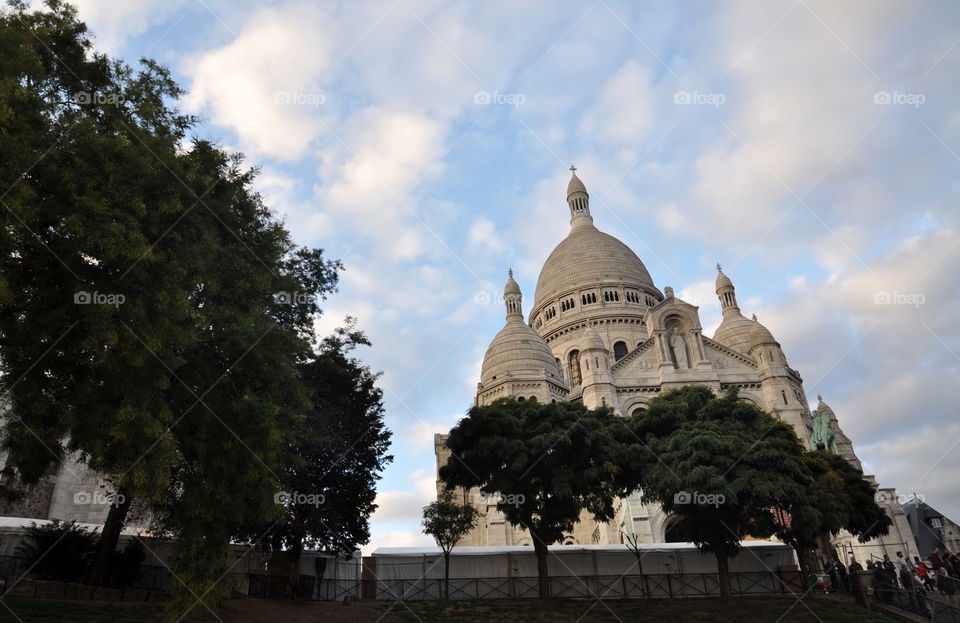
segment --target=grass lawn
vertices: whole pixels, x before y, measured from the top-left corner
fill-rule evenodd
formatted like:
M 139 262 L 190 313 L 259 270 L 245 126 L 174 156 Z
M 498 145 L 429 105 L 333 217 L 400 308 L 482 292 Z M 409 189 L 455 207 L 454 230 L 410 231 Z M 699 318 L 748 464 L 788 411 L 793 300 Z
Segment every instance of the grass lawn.
M 134 604 L 99 602 L 74 602 L 11 596 L 0 599 L 0 623 L 142 623 L 158 617 L 163 608 L 163 604 Z
M 297 602 L 251 599 L 226 600 L 217 617 L 224 623 L 452 623 L 595 623 L 687 623 L 747 623 L 760 622 L 879 623 L 893 620 L 860 608 L 854 604 L 827 597 L 814 597 L 797 604 L 794 598 L 750 598 L 736 600 L 732 607 L 722 608 L 717 599 L 672 599 L 611 601 L 565 600 L 492 600 L 448 603 L 413 601 L 404 603 L 361 601 L 348 605 L 324 602 Z M 136 604 L 64 601 L 9 597 L 0 600 L 0 623 L 159 623 L 164 604 Z M 217 621 L 212 615 L 198 608 L 184 621 L 195 622 Z

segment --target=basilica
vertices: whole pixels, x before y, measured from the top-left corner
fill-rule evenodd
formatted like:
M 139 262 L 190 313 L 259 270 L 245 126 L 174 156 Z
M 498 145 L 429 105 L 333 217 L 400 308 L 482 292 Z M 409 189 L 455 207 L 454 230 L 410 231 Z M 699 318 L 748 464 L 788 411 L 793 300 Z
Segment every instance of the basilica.
M 573 174 L 566 189 L 571 231 L 552 251 L 541 269 L 529 315 L 524 319 L 521 289 L 510 272 L 504 292 L 506 317 L 503 329 L 493 338 L 484 358 L 474 404 L 481 406 L 507 396 L 543 401 L 578 401 L 590 408 L 608 406 L 625 416 L 643 408 L 658 394 L 689 384 L 705 385 L 719 395 L 732 385 L 739 386 L 741 398 L 754 403 L 792 426 L 801 440 L 811 448 L 817 443 L 861 466 L 833 411 L 819 398 L 816 410 L 811 413 L 800 372 L 792 368 L 774 334 L 754 316 L 748 318 L 740 310 L 733 281 L 717 265 L 716 292 L 724 319 L 711 337 L 703 335 L 697 307 L 677 297 L 670 286 L 658 289 L 640 258 L 624 243 L 597 228 L 590 211 L 589 194 L 572 166 Z M 635 537 L 641 544 L 674 541 L 671 531 L 678 521 L 655 505 L 641 503 L 637 494 L 620 500 L 613 521 L 599 524 L 585 511 L 572 532 L 564 536 L 563 544 L 616 544 Z M 487 546 L 531 545 L 530 534 L 507 523 L 492 496 L 464 494 L 463 501 L 478 506 L 483 518 L 460 545 Z M 877 495 L 895 521 L 883 543 L 858 544 L 848 535 L 836 535 L 834 546 L 867 560 L 873 547 L 917 552 L 903 511 L 892 489 Z M 449 459 L 445 434 L 436 434 L 435 447 L 438 468 Z

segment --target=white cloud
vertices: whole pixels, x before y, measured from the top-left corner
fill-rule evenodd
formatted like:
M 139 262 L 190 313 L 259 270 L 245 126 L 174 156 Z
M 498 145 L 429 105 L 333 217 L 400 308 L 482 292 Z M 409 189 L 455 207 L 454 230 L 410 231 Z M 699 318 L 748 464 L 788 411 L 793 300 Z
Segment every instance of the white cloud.
M 654 121 L 653 98 L 650 87 L 651 77 L 648 69 L 632 58 L 606 81 L 601 89 L 593 106 L 584 116 L 580 124 L 580 132 L 590 140 L 605 143 L 617 143 L 638 144 L 645 136 Z
M 311 141 L 325 128 L 321 116 L 327 98 L 317 81 L 323 68 L 330 64 L 333 42 L 322 26 L 326 17 L 316 5 L 290 5 L 260 9 L 253 14 L 238 36 L 225 46 L 198 54 L 187 60 L 185 70 L 192 83 L 185 102 L 192 111 L 209 111 L 217 124 L 235 130 L 244 150 L 284 160 L 292 160 L 303 156 Z
M 187 0 L 126 0 L 119 2 L 112 0 L 72 0 L 71 3 L 78 9 L 80 17 L 91 29 L 95 36 L 96 47 L 100 50 L 112 52 L 121 47 L 128 39 L 142 34 L 152 25 L 171 18 L 187 6 Z

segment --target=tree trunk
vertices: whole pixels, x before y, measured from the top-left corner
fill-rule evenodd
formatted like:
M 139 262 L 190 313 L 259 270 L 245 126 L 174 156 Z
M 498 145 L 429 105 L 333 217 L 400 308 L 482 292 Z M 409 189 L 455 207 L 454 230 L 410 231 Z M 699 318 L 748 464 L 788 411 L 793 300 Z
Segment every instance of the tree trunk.
M 300 598 L 299 570 L 299 566 L 302 550 L 302 537 L 297 536 L 291 543 L 290 554 L 291 569 L 290 571 L 291 593 L 291 599 L 296 599 Z
M 537 559 L 538 577 L 538 594 L 540 598 L 545 599 L 549 597 L 549 582 L 547 561 L 548 549 L 546 544 L 537 536 L 532 534 L 534 543 L 534 548 Z
M 717 552 L 715 555 L 717 560 L 718 575 L 721 603 L 727 605 L 732 603 L 732 597 L 728 565 L 728 557 L 726 553 Z
M 86 583 L 93 586 L 101 586 L 109 579 L 111 561 L 117 546 L 122 529 L 132 501 L 123 489 L 118 489 L 116 493 L 116 503 L 112 504 L 96 547 L 93 563 L 87 574 Z
M 449 572 L 450 552 L 445 550 L 444 555 L 444 600 L 449 600 Z

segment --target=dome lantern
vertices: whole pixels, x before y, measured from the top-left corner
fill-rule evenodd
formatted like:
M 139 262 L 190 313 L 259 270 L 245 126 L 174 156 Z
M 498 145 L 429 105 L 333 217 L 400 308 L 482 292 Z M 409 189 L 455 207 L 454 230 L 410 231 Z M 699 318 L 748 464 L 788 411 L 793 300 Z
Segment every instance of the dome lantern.
M 716 267 L 718 272 L 716 283 L 716 293 L 721 303 L 722 310 L 724 317 L 740 314 L 740 310 L 737 304 L 734 287 L 731 280 L 722 272 L 721 265 L 718 263 Z
M 567 201 L 570 209 L 571 217 L 571 228 L 587 225 L 592 225 L 593 221 L 589 209 L 589 196 L 583 183 L 576 175 L 576 167 L 572 165 L 570 168 L 572 176 L 567 188 Z
M 504 299 L 506 307 L 506 317 L 508 321 L 523 321 L 522 308 L 522 294 L 518 283 L 514 280 L 512 268 L 507 271 L 509 276 L 504 291 Z

